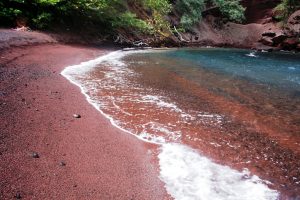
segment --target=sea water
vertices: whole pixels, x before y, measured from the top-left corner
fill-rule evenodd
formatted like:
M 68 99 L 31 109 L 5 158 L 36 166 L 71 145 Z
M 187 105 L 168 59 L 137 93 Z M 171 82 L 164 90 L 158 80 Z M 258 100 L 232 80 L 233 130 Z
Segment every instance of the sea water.
M 279 192 L 274 189 L 273 184 L 254 175 L 247 168 L 251 168 L 255 164 L 264 166 L 266 162 L 257 161 L 258 153 L 251 148 L 246 151 L 244 145 L 250 134 L 256 134 L 258 138 L 246 143 L 260 150 L 265 143 L 271 143 L 277 138 L 286 142 L 282 145 L 291 145 L 290 139 L 298 141 L 299 126 L 300 70 L 300 58 L 298 54 L 286 53 L 260 53 L 247 50 L 221 49 L 181 49 L 183 50 L 114 52 L 94 60 L 74 66 L 67 67 L 62 74 L 81 88 L 88 100 L 116 126 L 142 140 L 160 145 L 159 161 L 160 167 L 160 177 L 165 183 L 167 191 L 176 199 L 275 199 L 279 198 Z M 278 162 L 274 156 L 274 151 L 283 151 L 277 146 L 263 152 L 269 165 Z M 293 147 L 297 148 L 300 144 L 294 142 Z M 241 155 L 236 159 L 237 151 Z M 222 158 L 228 158 L 224 163 Z

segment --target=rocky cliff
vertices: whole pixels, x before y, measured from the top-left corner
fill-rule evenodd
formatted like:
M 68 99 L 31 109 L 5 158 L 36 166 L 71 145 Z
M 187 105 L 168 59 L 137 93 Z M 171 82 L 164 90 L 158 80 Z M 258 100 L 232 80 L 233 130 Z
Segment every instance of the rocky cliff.
M 286 26 L 285 27 L 274 19 L 273 10 L 280 1 L 266 0 L 245 0 L 242 5 L 246 8 L 245 13 L 246 19 L 244 24 L 238 24 L 230 22 L 224 22 L 218 13 L 208 13 L 201 22 L 194 27 L 192 31 L 182 34 L 183 39 L 186 41 L 184 45 L 191 46 L 207 45 L 214 46 L 225 46 L 243 48 L 251 48 L 261 50 L 276 50 L 280 49 L 289 50 L 300 50 L 299 35 L 300 37 L 300 10 L 291 15 Z
M 188 32 L 178 32 L 162 41 L 153 40 L 143 36 L 138 36 L 138 40 L 142 40 L 158 46 L 168 45 L 172 46 L 176 45 L 181 46 L 217 46 L 226 47 L 249 48 L 260 50 L 267 50 L 269 51 L 282 49 L 287 50 L 300 50 L 299 41 L 300 29 L 299 31 L 300 17 L 300 11 L 295 12 L 290 18 L 286 26 L 284 26 L 275 19 L 273 10 L 282 0 L 243 0 L 242 5 L 246 8 L 245 13 L 245 20 L 243 24 L 232 23 L 223 19 L 217 8 L 210 8 L 203 12 L 203 19 Z M 136 7 L 133 3 L 130 9 L 143 19 L 147 18 L 148 13 L 140 7 Z M 179 25 L 180 17 L 174 10 L 168 17 L 168 19 L 173 27 Z M 134 39 L 134 36 L 126 34 L 129 38 Z

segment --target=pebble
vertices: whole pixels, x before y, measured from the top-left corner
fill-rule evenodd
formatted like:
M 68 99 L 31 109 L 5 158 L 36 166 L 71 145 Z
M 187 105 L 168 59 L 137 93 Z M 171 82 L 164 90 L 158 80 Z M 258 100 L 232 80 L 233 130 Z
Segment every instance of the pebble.
M 61 166 L 66 166 L 66 163 L 63 161 L 62 161 L 58 164 Z
M 39 158 L 39 154 L 37 152 L 33 152 L 32 155 L 33 158 Z
M 81 115 L 77 114 L 73 114 L 73 117 L 76 118 L 81 118 Z
M 18 191 L 15 196 L 16 199 L 21 199 L 22 197 L 20 193 Z

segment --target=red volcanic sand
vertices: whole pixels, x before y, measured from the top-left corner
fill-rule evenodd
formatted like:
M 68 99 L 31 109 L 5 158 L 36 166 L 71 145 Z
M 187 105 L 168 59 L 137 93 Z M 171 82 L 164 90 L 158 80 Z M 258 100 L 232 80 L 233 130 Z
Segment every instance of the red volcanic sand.
M 73 85 L 60 74 L 64 67 L 92 59 L 109 51 L 91 48 L 60 45 L 56 44 L 22 48 L 9 49 L 1 53 L 0 58 L 0 154 L 1 161 L 0 166 L 0 199 L 11 199 L 19 193 L 22 199 L 144 199 L 168 199 L 163 183 L 159 180 L 157 168 L 154 163 L 154 158 L 146 144 L 112 126 L 108 120 L 104 117 L 86 101 L 79 88 Z M 39 153 L 39 158 L 32 158 L 32 152 Z M 82 116 L 78 119 L 72 116 L 76 113 Z M 61 162 L 66 163 L 65 167 Z

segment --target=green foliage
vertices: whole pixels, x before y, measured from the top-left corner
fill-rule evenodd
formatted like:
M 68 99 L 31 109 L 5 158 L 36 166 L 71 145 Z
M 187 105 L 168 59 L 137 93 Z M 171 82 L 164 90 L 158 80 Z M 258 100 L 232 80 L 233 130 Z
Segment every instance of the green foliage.
M 276 16 L 275 17 L 279 20 L 284 22 L 285 24 L 288 19 L 289 16 L 298 9 L 300 8 L 300 1 L 298 0 L 282 0 L 282 2 L 275 7 L 274 10 Z
M 145 7 L 149 9 L 152 13 L 152 16 L 150 20 L 150 23 L 153 29 L 153 33 L 156 35 L 159 35 L 165 37 L 169 36 L 170 31 L 171 33 L 170 25 L 166 18 L 166 15 L 170 13 L 172 8 L 172 6 L 169 2 L 169 0 L 142 0 Z
M 64 26 L 73 27 L 78 30 L 84 26 L 95 27 L 101 27 L 107 30 L 116 29 L 120 27 L 127 27 L 142 32 L 151 31 L 151 27 L 144 21 L 139 19 L 133 14 L 127 11 L 127 0 L 5 0 L 4 2 L 0 1 L 0 25 L 7 21 L 11 24 L 19 17 L 25 18 L 29 26 L 40 29 L 50 28 L 53 22 L 58 23 Z M 156 8 L 165 9 L 166 5 L 162 4 L 157 4 L 157 2 L 150 2 L 149 0 L 148 4 Z M 163 3 L 163 1 L 158 1 L 158 2 Z
M 53 5 L 54 5 L 61 1 L 62 0 L 36 0 L 37 5 L 38 4 Z
M 245 8 L 242 7 L 239 0 L 177 0 L 176 6 L 176 10 L 181 14 L 181 18 L 180 22 L 181 26 L 183 29 L 188 30 L 202 19 L 202 13 L 206 6 L 207 5 L 214 5 L 218 6 L 223 16 L 227 18 L 230 21 L 241 23 L 245 18 L 244 15 Z
M 113 26 L 117 28 L 132 28 L 142 33 L 151 33 L 153 32 L 153 28 L 144 21 L 140 19 L 137 18 L 136 14 L 130 13 L 132 12 L 127 11 L 119 16 L 118 19 L 113 21 Z
M 32 19 L 32 21 L 36 28 L 37 27 L 39 29 L 43 29 L 48 28 L 49 25 L 52 20 L 52 15 L 49 13 L 44 12 L 40 14 L 37 17 Z
M 18 16 L 23 12 L 19 10 L 18 9 L 10 8 L 5 8 L 1 7 L 1 3 L 0 5 L 0 17 L 5 18 L 13 19 L 14 18 Z
M 144 1 L 144 5 L 149 8 L 161 14 L 162 15 L 166 15 L 171 11 L 172 7 L 172 6 L 169 2 L 168 0 L 142 0 Z
M 4 2 L 0 2 L 0 23 L 2 23 L 4 25 L 8 25 L 13 22 L 14 18 L 15 19 L 22 14 L 22 11 L 16 8 L 7 7 L 2 3 Z
M 84 29 L 92 27 L 97 30 L 103 30 L 107 32 L 112 32 L 119 29 L 126 29 L 134 33 L 143 33 L 152 34 L 158 37 L 168 37 L 172 31 L 170 24 L 167 17 L 174 8 L 181 16 L 179 29 L 185 30 L 189 30 L 197 23 L 201 20 L 203 11 L 207 3 L 219 6 L 220 10 L 225 17 L 232 21 L 241 22 L 244 18 L 244 8 L 240 5 L 239 0 L 4 0 L 0 0 L 0 25 L 7 23 L 14 24 L 15 21 L 23 18 L 27 25 L 33 28 L 44 29 L 51 28 L 53 24 L 59 24 L 63 27 L 73 28 L 75 30 Z M 147 15 L 143 15 L 143 13 L 133 14 L 129 9 L 132 4 L 141 6 L 146 9 Z M 285 1 L 300 1 L 298 0 L 282 0 Z
M 228 18 L 231 21 L 241 23 L 245 18 L 244 14 L 245 8 L 241 5 L 239 0 L 216 0 L 216 4 L 219 6 L 220 10 L 224 17 Z
M 180 23 L 183 29 L 188 30 L 195 24 L 201 20 L 202 16 L 202 14 L 201 14 L 205 7 L 205 4 L 203 0 L 178 0 L 176 4 L 176 9 L 182 16 L 180 20 Z

